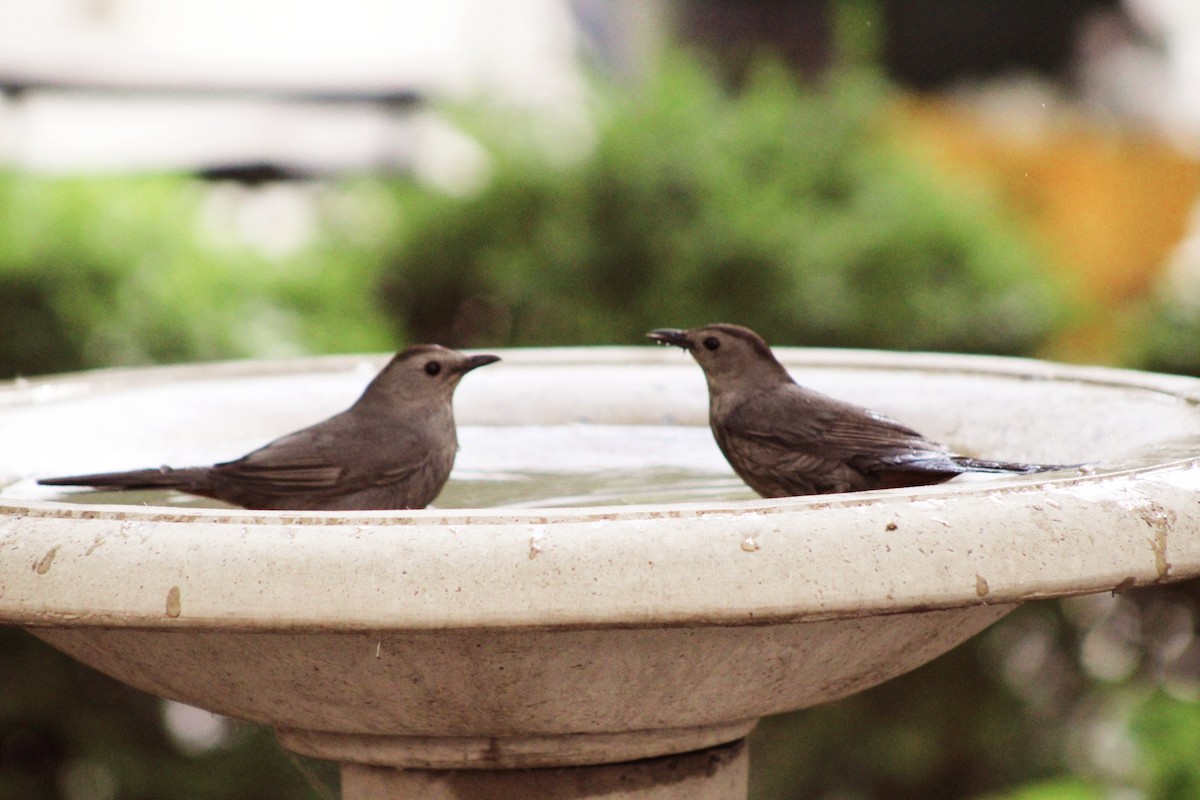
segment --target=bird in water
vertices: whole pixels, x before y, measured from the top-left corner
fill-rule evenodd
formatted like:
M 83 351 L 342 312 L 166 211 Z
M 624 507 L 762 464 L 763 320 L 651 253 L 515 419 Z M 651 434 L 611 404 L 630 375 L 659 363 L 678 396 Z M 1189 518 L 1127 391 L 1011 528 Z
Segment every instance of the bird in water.
M 439 345 L 414 345 L 396 354 L 350 408 L 321 422 L 279 438 L 238 459 L 209 466 L 177 468 L 165 467 L 41 479 L 38 483 L 51 486 L 86 486 L 116 490 L 173 489 L 252 509 L 300 510 L 417 509 L 427 506 L 438 495 L 449 477 L 458 447 L 451 397 L 465 373 L 500 359 L 493 355 L 467 355 Z
M 871 410 L 838 400 L 796 384 L 760 336 L 748 328 L 730 324 L 713 324 L 690 329 L 656 329 L 646 335 L 655 341 L 687 350 L 703 369 L 708 384 L 710 426 L 720 449 L 738 476 L 763 498 L 933 485 L 967 472 L 1028 474 L 1080 466 L 1029 464 L 977 459 L 955 453 L 906 426 Z

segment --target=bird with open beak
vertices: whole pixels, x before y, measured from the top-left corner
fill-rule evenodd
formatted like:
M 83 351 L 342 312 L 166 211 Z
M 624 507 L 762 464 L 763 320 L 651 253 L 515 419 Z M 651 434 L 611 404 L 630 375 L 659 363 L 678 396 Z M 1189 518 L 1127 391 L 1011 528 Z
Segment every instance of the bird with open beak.
M 709 391 L 709 421 L 718 446 L 738 476 L 762 497 L 780 497 L 938 484 L 966 472 L 1005 473 L 1033 473 L 1070 468 L 1062 465 L 1026 464 L 984 460 L 959 455 L 902 424 L 870 410 L 838 400 L 796 384 L 760 336 L 748 328 L 730 324 L 713 324 L 689 329 L 658 329 L 646 334 L 652 340 L 689 351 L 704 371 Z

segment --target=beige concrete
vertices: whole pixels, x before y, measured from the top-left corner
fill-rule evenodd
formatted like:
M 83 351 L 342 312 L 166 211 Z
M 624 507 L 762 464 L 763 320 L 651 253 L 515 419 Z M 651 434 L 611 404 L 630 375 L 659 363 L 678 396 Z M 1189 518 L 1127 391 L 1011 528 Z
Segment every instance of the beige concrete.
M 1200 380 L 981 357 L 783 350 L 784 363 L 806 384 L 876 408 L 973 454 L 1024 460 L 1093 462 L 1087 470 L 842 496 L 592 508 L 427 510 L 418 512 L 288 513 L 59 503 L 23 494 L 31 475 L 113 466 L 102 459 L 144 457 L 139 448 L 181 452 L 230 434 L 267 437 L 330 412 L 369 377 L 378 359 L 342 358 L 90 373 L 0 388 L 0 621 L 20 625 L 92 666 L 152 692 L 276 727 L 284 744 L 298 751 L 352 763 L 431 770 L 551 767 L 622 762 L 711 747 L 743 737 L 758 717 L 842 697 L 912 669 L 969 637 L 1028 599 L 1130 588 L 1200 575 Z M 649 348 L 509 351 L 504 362 L 460 390 L 457 406 L 461 425 L 705 424 L 705 396 L 700 370 L 678 353 Z M 252 412 L 273 396 L 279 405 L 271 412 Z
M 75 657 L 146 691 L 277 727 L 282 743 L 296 751 L 335 760 L 436 768 L 521 767 L 622 761 L 712 746 L 746 736 L 757 717 L 830 700 L 869 687 L 922 664 L 1002 617 L 1012 606 L 976 604 L 960 609 L 769 625 L 508 629 L 487 627 L 433 631 L 314 632 L 236 632 L 78 626 L 30 628 L 37 635 Z

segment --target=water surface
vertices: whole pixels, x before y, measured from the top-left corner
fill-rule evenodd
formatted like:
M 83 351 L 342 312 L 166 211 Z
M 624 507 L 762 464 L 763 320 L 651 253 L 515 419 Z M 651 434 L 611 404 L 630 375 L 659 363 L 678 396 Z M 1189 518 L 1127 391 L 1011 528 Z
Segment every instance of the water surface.
M 750 499 L 756 496 L 732 473 L 706 427 L 593 425 L 583 423 L 551 426 L 460 426 L 460 449 L 452 477 L 434 505 L 441 508 L 544 507 L 574 507 L 742 499 Z M 0 497 L 49 500 L 80 503 L 201 507 L 221 507 L 219 502 L 169 490 L 119 492 L 37 486 L 34 479 L 21 479 L 0 490 Z M 126 469 L 151 465 L 114 463 L 101 469 Z M 238 456 L 236 452 L 200 460 L 202 464 Z M 167 460 L 171 466 L 188 466 L 198 461 Z M 62 471 L 73 472 L 68 458 L 64 458 Z M 241 452 L 251 450 L 257 443 L 249 442 Z

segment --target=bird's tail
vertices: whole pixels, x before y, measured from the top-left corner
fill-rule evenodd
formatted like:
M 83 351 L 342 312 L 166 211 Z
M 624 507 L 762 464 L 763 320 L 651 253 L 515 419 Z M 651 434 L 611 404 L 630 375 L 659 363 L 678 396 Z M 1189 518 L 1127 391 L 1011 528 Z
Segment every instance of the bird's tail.
M 201 467 L 176 469 L 164 467 L 119 472 L 101 473 L 46 478 L 38 480 L 38 484 L 50 486 L 88 486 L 96 488 L 109 488 L 123 490 L 194 487 L 201 481 L 207 470 Z
M 955 456 L 950 459 L 964 471 L 992 473 L 1008 473 L 1029 474 L 1079 468 L 1082 464 L 1059 465 L 1055 464 L 1034 464 L 977 459 L 963 456 Z

